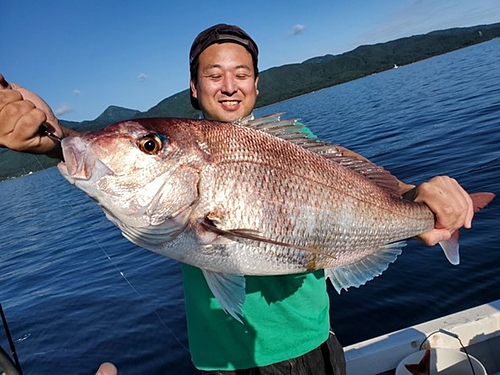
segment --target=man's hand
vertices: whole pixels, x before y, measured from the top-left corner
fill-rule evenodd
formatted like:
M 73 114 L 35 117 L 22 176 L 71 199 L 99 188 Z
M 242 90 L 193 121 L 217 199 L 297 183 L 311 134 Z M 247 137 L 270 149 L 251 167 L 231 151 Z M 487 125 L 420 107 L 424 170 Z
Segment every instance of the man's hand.
M 436 221 L 434 229 L 417 237 L 426 244 L 432 246 L 442 241 L 448 240 L 454 232 L 462 227 L 470 228 L 474 213 L 474 209 L 472 201 L 469 195 L 458 183 L 455 179 L 445 176 L 437 176 L 422 184 L 417 187 L 414 201 L 425 203 L 435 215 Z
M 60 145 L 48 137 L 40 133 L 39 129 L 42 124 L 46 125 L 52 133 L 60 137 L 64 137 L 64 131 L 47 103 L 36 94 L 18 85 L 7 82 L 4 77 L 0 73 L 0 147 L 5 147 L 17 151 L 35 153 L 41 153 L 56 157 L 60 157 Z

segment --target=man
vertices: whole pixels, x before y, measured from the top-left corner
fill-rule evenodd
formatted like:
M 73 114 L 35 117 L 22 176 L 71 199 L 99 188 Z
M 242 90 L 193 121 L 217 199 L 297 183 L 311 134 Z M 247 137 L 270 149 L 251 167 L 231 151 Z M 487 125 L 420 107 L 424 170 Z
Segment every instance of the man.
M 247 277 L 246 300 L 242 308 L 244 316 L 242 325 L 224 312 L 211 293 L 200 270 L 183 264 L 183 274 L 189 342 L 193 363 L 201 370 L 224 374 L 345 374 L 345 364 L 341 346 L 330 331 L 329 320 L 329 300 L 322 271 L 296 275 L 261 277 Z M 258 93 L 258 49 L 251 37 L 238 27 L 222 24 L 211 27 L 198 35 L 190 49 L 191 103 L 208 119 L 230 122 L 242 119 L 243 122 L 251 118 Z M 0 146 L 20 151 L 45 153 L 60 158 L 59 145 L 38 132 L 39 125 L 46 121 L 57 136 L 72 134 L 70 130 L 61 127 L 46 104 L 32 93 L 13 85 L 14 90 L 0 90 Z M 426 203 L 436 215 L 435 229 L 421 236 L 423 242 L 431 246 L 449 238 L 454 231 L 463 226 L 470 227 L 473 214 L 472 203 L 468 195 L 455 180 L 448 177 L 436 177 L 417 187 L 400 182 L 401 194 L 411 191 L 414 200 Z M 0 76 L 0 85 L 8 89 L 10 85 Z M 345 154 L 361 157 L 351 151 L 343 149 Z

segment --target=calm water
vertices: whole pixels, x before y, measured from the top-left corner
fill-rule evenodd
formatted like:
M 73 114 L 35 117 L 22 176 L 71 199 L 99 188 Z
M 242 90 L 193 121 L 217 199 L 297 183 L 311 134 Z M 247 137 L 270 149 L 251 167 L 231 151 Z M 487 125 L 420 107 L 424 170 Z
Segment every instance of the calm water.
M 0 184 L 0 301 L 3 305 L 25 374 L 93 374 L 100 362 L 108 360 L 117 364 L 122 374 L 197 374 L 191 365 L 186 339 L 182 289 L 179 264 L 129 244 L 108 221 L 94 203 L 62 179 L 55 168 Z M 285 111 L 289 117 L 299 117 L 324 139 L 353 149 L 382 165 L 407 182 L 418 183 L 438 174 L 453 175 L 469 191 L 490 191 L 500 194 L 500 39 L 287 101 L 257 111 L 257 115 Z M 500 198 L 476 216 L 472 230 L 461 232 L 461 265 L 452 267 L 439 249 L 425 247 L 411 240 L 400 258 L 382 275 L 361 288 L 337 295 L 331 291 L 331 315 L 333 327 L 344 345 L 500 298 Z M 0 346 L 7 347 L 4 335 L 0 331 Z

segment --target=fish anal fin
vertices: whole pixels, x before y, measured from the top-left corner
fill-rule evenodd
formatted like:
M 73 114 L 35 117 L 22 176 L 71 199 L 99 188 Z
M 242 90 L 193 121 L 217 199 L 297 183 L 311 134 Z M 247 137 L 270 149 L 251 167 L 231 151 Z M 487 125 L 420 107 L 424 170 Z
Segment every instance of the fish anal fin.
M 358 287 L 378 276 L 388 268 L 389 264 L 394 262 L 401 253 L 403 248 L 406 244 L 403 240 L 383 246 L 379 251 L 373 253 L 354 263 L 341 266 L 331 269 L 325 269 L 325 275 L 331 282 L 336 291 L 340 294 L 341 290 L 346 290 L 350 287 Z

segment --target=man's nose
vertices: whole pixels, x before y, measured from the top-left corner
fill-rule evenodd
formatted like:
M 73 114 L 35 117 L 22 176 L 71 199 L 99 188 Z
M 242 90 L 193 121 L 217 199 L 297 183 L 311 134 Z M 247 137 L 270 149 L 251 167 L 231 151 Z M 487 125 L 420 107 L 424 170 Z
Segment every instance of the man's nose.
M 237 83 L 237 82 L 233 76 L 227 73 L 224 77 L 223 84 L 221 89 L 224 94 L 230 95 L 234 94 L 238 90 Z

